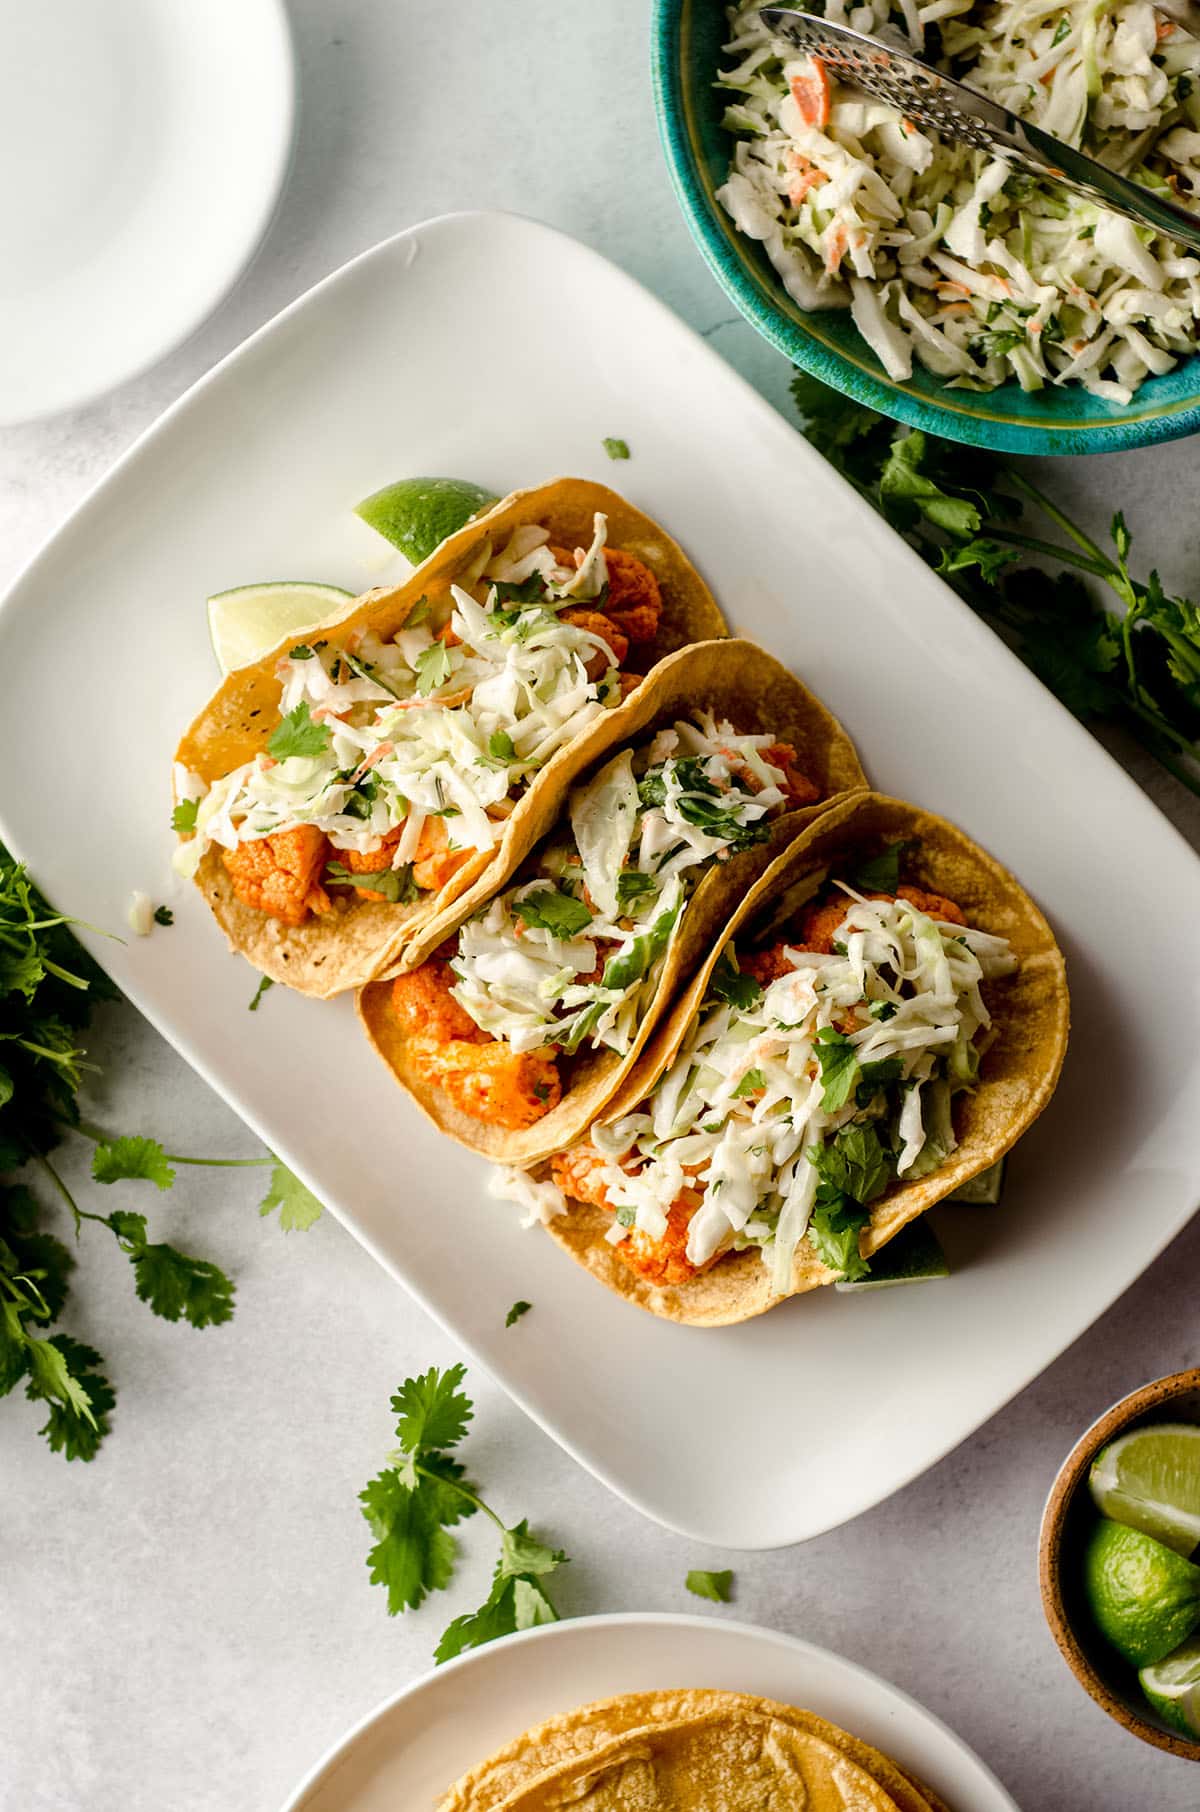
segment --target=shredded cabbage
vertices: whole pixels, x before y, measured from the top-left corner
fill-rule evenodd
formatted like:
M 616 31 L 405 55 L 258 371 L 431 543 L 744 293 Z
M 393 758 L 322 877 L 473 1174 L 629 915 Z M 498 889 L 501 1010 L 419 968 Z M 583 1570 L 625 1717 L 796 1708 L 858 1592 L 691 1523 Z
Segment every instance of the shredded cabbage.
M 570 1053 L 587 1044 L 626 1054 L 659 981 L 688 899 L 706 868 L 731 852 L 764 839 L 769 819 L 787 805 L 787 773 L 767 757 L 777 752 L 771 735 L 742 734 L 708 712 L 658 732 L 647 748 L 619 754 L 569 795 L 565 826 L 542 849 L 519 881 L 494 898 L 461 928 L 451 966 L 458 978 L 452 994 L 480 1027 L 521 1053 L 554 1044 Z
M 833 939 L 844 955 L 785 949 L 790 968 L 742 1006 L 727 984 L 715 984 L 680 1051 L 646 1103 L 612 1127 L 593 1130 L 605 1196 L 618 1217 L 614 1241 L 637 1231 L 657 1240 L 667 1231 L 669 1210 L 686 1188 L 703 1193 L 688 1228 L 686 1258 L 700 1267 L 728 1248 L 758 1248 L 780 1293 L 786 1289 L 797 1246 L 810 1226 L 822 1180 L 821 1153 L 828 1145 L 857 1129 L 872 1129 L 881 1166 L 874 1193 L 894 1174 L 904 1181 L 936 1169 L 956 1147 L 949 1109 L 952 1090 L 966 1086 L 964 1064 L 951 1075 L 951 1053 L 967 1045 L 977 1054 L 986 1045 L 990 1021 L 979 983 L 1011 973 L 1017 965 L 1006 939 L 931 918 L 904 899 L 866 899 L 842 882 L 848 909 Z M 852 1071 L 842 1092 L 830 1085 L 834 1060 Z
M 894 381 L 910 379 L 915 360 L 956 388 L 991 389 L 1015 376 L 1025 390 L 1077 382 L 1099 398 L 1127 404 L 1141 383 L 1197 349 L 1200 314 L 1200 260 L 1160 234 L 905 121 L 897 110 L 847 87 L 830 85 L 827 120 L 813 81 L 814 63 L 771 34 L 758 13 L 759 0 L 740 0 L 729 9 L 731 36 L 719 82 L 735 95 L 723 122 L 739 139 L 719 199 L 741 231 L 761 242 L 790 294 L 803 308 L 850 307 L 857 328 Z M 1186 205 L 1200 199 L 1200 43 L 1161 18 L 1147 0 L 1003 0 L 982 7 L 969 0 L 814 0 L 810 10 L 869 34 L 898 25 L 918 54 L 1121 173 Z
M 497 553 L 487 545 L 478 572 L 450 588 L 451 608 L 440 626 L 419 606 L 390 641 L 369 632 L 344 642 L 300 644 L 280 664 L 280 720 L 295 712 L 330 731 L 320 752 L 277 760 L 263 752 L 208 788 L 194 775 L 176 769 L 176 799 L 199 801 L 194 834 L 178 847 L 176 866 L 192 875 L 210 844 L 229 847 L 308 824 L 322 829 L 336 850 L 369 854 L 396 826 L 404 829 L 389 861 L 397 870 L 412 862 L 427 818 L 443 817 L 451 850 L 483 850 L 495 845 L 517 798 L 543 766 L 605 710 L 620 704 L 622 693 L 615 654 L 599 634 L 562 618 L 561 609 L 598 598 L 607 582 L 605 516 L 596 515 L 592 542 L 578 567 L 560 566 L 547 545 L 549 532 L 535 524 L 520 526 Z

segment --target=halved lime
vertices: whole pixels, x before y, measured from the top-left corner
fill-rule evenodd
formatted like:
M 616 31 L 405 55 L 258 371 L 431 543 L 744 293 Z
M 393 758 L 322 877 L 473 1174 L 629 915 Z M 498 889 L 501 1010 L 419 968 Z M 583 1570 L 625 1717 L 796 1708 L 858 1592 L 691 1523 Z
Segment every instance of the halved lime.
M 1003 1157 L 962 1184 L 949 1197 L 949 1201 L 984 1205 L 995 1205 L 1000 1202 L 1007 1159 Z
M 870 1260 L 870 1275 L 862 1280 L 853 1282 L 839 1281 L 834 1285 L 837 1291 L 846 1293 L 875 1290 L 947 1277 L 951 1273 L 944 1252 L 935 1234 L 922 1217 L 906 1227 Z
M 399 549 L 415 565 L 419 565 L 446 539 L 497 499 L 494 494 L 473 483 L 457 478 L 416 478 L 402 479 L 377 491 L 355 506 L 355 513 Z
M 1159 1663 L 1143 1668 L 1138 1676 L 1148 1702 L 1168 1724 L 1193 1738 L 1200 1737 L 1200 1639 L 1192 1639 L 1174 1651 Z
M 1125 1659 L 1140 1668 L 1159 1662 L 1190 1637 L 1200 1623 L 1200 1568 L 1140 1531 L 1107 1519 L 1097 1522 L 1084 1555 L 1084 1574 L 1089 1604 L 1099 1629 Z
M 344 605 L 354 594 L 338 587 L 310 582 L 266 582 L 229 589 L 208 599 L 208 614 L 212 646 L 223 675 L 254 661 L 288 635 L 299 635 Z
M 1093 1462 L 1089 1481 L 1092 1497 L 1102 1514 L 1156 1538 L 1180 1554 L 1189 1557 L 1200 1543 L 1200 1425 L 1162 1423 L 1136 1429 L 1106 1446 Z

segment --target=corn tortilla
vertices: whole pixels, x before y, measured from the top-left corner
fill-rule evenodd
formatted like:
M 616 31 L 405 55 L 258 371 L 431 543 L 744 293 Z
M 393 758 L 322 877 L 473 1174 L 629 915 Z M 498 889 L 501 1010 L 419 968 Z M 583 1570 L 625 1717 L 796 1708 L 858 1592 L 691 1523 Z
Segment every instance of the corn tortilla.
M 701 1689 L 679 1689 L 626 1694 L 588 1704 L 534 1726 L 459 1779 L 438 1804 L 435 1812 L 492 1812 L 511 1803 L 513 1794 L 552 1769 L 586 1758 L 614 1739 L 649 1726 L 675 1723 L 703 1713 L 719 1712 L 732 1722 L 745 1713 L 763 1714 L 815 1737 L 840 1751 L 882 1787 L 898 1812 L 949 1812 L 942 1802 L 884 1753 L 811 1712 L 747 1694 Z
M 531 843 L 539 793 L 555 799 L 589 758 L 593 741 L 632 701 L 605 714 L 550 760 L 521 798 L 496 846 L 476 853 L 441 892 L 404 905 L 344 896 L 334 913 L 313 916 L 296 928 L 238 901 L 219 849 L 209 848 L 195 877 L 231 945 L 265 974 L 303 992 L 326 999 L 391 969 L 415 930 L 485 874 L 493 887 L 514 869 Z M 335 646 L 352 633 L 370 630 L 388 640 L 422 598 L 438 599 L 470 565 L 487 539 L 502 543 L 520 525 L 536 523 L 549 529 L 551 541 L 571 547 L 590 544 L 596 511 L 608 515 L 610 545 L 635 555 L 654 572 L 662 591 L 663 613 L 654 642 L 631 646 L 624 670 L 642 673 L 679 647 L 726 635 L 726 625 L 704 581 L 679 547 L 657 524 L 606 486 L 564 477 L 543 486 L 513 493 L 442 543 L 401 587 L 366 592 L 313 628 Z M 281 686 L 275 668 L 296 638 L 291 634 L 258 661 L 230 673 L 182 738 L 175 760 L 210 785 L 263 751 L 278 721 Z
M 559 1059 L 564 1082 L 562 1102 L 530 1127 L 514 1132 L 482 1121 L 460 1110 L 428 1076 L 420 1041 L 405 1034 L 390 1007 L 390 984 L 379 980 L 359 992 L 359 1013 L 373 1048 L 435 1124 L 467 1147 L 504 1164 L 530 1166 L 582 1135 L 631 1072 L 682 978 L 693 970 L 720 935 L 733 906 L 805 825 L 824 814 L 829 799 L 867 784 L 853 746 L 837 721 L 786 668 L 751 641 L 735 640 L 700 644 L 666 659 L 627 704 L 600 726 L 591 749 L 591 767 L 626 743 L 644 744 L 659 728 L 704 707 L 731 721 L 740 732 L 768 733 L 795 746 L 799 768 L 821 789 L 822 802 L 777 819 L 769 842 L 743 850 L 704 874 L 673 931 L 658 992 L 626 1057 L 600 1048 Z M 491 876 L 414 938 L 405 969 L 426 957 L 498 888 Z M 526 848 L 551 829 L 563 810 L 567 792 L 541 789 L 527 823 L 537 827 Z
M 609 1098 L 602 1117 L 612 1121 L 644 1100 L 674 1059 L 705 996 L 709 977 L 725 942 L 742 935 L 747 945 L 786 909 L 788 890 L 819 868 L 837 869 L 898 839 L 909 845 L 902 862 L 902 879 L 956 901 L 972 926 L 1008 938 L 1020 965 L 1015 974 L 987 986 L 994 1033 L 975 1088 L 954 1098 L 958 1148 L 940 1169 L 916 1181 L 895 1183 L 871 1207 L 871 1220 L 859 1239 L 864 1258 L 882 1249 L 903 1227 L 1008 1152 L 1048 1104 L 1062 1068 L 1069 1030 L 1069 998 L 1063 957 L 1045 917 L 1012 875 L 954 825 L 920 808 L 867 792 L 836 803 L 774 860 L 738 906 L 635 1066 Z M 635 1274 L 604 1239 L 613 1217 L 600 1207 L 572 1202 L 568 1212 L 550 1220 L 547 1231 L 585 1268 L 619 1294 L 661 1317 L 707 1328 L 741 1322 L 770 1309 L 784 1298 L 772 1290 L 770 1269 L 755 1249 L 732 1254 L 683 1284 L 657 1286 Z M 800 1294 L 836 1280 L 805 1239 L 797 1247 L 789 1295 Z

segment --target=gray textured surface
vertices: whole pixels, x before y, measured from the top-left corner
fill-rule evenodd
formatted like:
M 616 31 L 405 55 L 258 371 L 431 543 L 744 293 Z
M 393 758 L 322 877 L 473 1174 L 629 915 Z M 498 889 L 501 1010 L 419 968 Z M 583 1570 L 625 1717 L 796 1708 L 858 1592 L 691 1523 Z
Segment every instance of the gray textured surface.
M 160 1212 L 179 1237 L 237 1272 L 239 1313 L 230 1327 L 201 1334 L 159 1323 L 130 1302 L 124 1261 L 92 1240 L 82 1250 L 74 1331 L 105 1349 L 122 1399 L 116 1431 L 97 1465 L 68 1467 L 33 1438 L 33 1408 L 15 1399 L 0 1407 L 0 1604 L 7 1660 L 0 1727 L 0 1805 L 8 1812 L 269 1812 L 322 1748 L 375 1701 L 425 1668 L 442 1623 L 482 1595 L 489 1545 L 479 1530 L 454 1591 L 422 1613 L 390 1623 L 362 1564 L 368 1538 L 354 1496 L 389 1448 L 388 1396 L 404 1372 L 455 1358 L 451 1345 L 331 1220 L 291 1238 L 256 1217 L 257 1173 L 187 1173 Z M 295 0 L 303 89 L 297 165 L 274 227 L 252 271 L 214 319 L 166 364 L 84 414 L 0 435 L 0 582 L 6 579 L 131 439 L 208 366 L 312 282 L 377 239 L 427 215 L 462 206 L 501 206 L 549 219 L 597 246 L 655 289 L 782 407 L 788 371 L 727 306 L 685 236 L 658 153 L 651 113 L 644 0 L 512 0 L 420 8 L 409 0 Z M 979 1749 L 1028 1812 L 1191 1812 L 1198 1776 L 1124 1736 L 1085 1700 L 1054 1651 L 1039 1610 L 1033 1558 L 1042 1500 L 1060 1459 L 1084 1425 L 1123 1390 L 1195 1359 L 1194 1280 L 1200 1255 L 1198 1224 L 1058 1364 L 956 1453 L 890 1502 L 805 1548 L 748 1558 L 697 1550 L 639 1519 L 569 1461 L 480 1377 L 471 1463 L 503 1511 L 529 1515 L 576 1557 L 560 1592 L 563 1612 L 697 1608 L 682 1589 L 689 1565 L 734 1565 L 738 1615 L 821 1641 L 907 1687 Z M 165 1135 L 174 1149 L 241 1156 L 254 1148 L 236 1120 L 130 1009 L 106 1012 L 93 1045 L 106 1073 L 94 1109 L 107 1124 Z M 1054 484 L 1100 522 L 1119 503 L 1169 583 L 1200 590 L 1192 443 L 1056 468 Z M 1200 841 L 1200 807 L 1142 760 L 1133 769 L 1193 842 Z

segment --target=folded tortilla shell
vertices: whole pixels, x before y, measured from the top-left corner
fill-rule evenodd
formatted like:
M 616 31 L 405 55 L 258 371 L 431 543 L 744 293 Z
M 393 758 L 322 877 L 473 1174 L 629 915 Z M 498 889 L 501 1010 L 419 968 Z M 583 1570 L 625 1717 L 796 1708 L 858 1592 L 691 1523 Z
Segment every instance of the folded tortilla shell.
M 786 925 L 788 891 L 820 867 L 836 876 L 839 866 L 899 839 L 910 845 L 902 859 L 902 879 L 956 901 L 972 926 L 1008 938 L 1020 965 L 1014 975 L 988 984 L 986 998 L 993 1017 L 994 1041 L 984 1054 L 978 1085 L 954 1098 L 957 1149 L 940 1169 L 916 1181 L 895 1183 L 871 1208 L 871 1219 L 859 1242 L 867 1258 L 926 1210 L 1005 1155 L 1037 1118 L 1053 1095 L 1065 1055 L 1069 1026 L 1069 998 L 1063 958 L 1044 915 L 1011 874 L 954 825 L 916 806 L 865 792 L 838 802 L 774 860 L 741 902 L 650 1041 L 637 1066 L 611 1094 L 601 1117 L 609 1122 L 632 1110 L 647 1096 L 675 1058 L 703 1001 L 712 969 L 725 943 L 742 935 L 749 946 L 773 921 Z M 635 1274 L 604 1239 L 613 1217 L 600 1207 L 572 1202 L 568 1212 L 549 1221 L 548 1232 L 584 1267 L 618 1293 L 659 1316 L 697 1326 L 719 1326 L 748 1320 L 783 1300 L 772 1288 L 770 1270 L 756 1249 L 733 1254 L 684 1284 L 656 1286 Z M 789 1296 L 836 1280 L 805 1238 L 798 1244 Z
M 751 641 L 728 639 L 683 650 L 662 663 L 624 707 L 605 722 L 592 745 L 590 766 L 597 766 L 618 747 L 647 742 L 657 729 L 704 707 L 730 720 L 742 732 L 769 733 L 796 746 L 799 767 L 822 791 L 822 802 L 778 819 L 769 842 L 746 849 L 704 874 L 674 930 L 658 992 L 626 1057 L 606 1050 L 590 1050 L 562 1060 L 564 1085 L 562 1102 L 528 1129 L 512 1132 L 464 1114 L 428 1076 L 420 1042 L 405 1035 L 390 1006 L 390 986 L 381 980 L 359 992 L 359 1012 L 374 1049 L 438 1127 L 472 1149 L 505 1164 L 529 1166 L 579 1137 L 633 1070 L 641 1052 L 683 978 L 693 971 L 720 936 L 735 904 L 800 830 L 827 809 L 827 800 L 867 784 L 851 742 L 835 719 L 786 668 Z M 490 880 L 464 897 L 413 943 L 422 960 L 504 883 Z M 553 796 L 543 788 L 527 822 L 538 827 L 527 848 L 553 827 L 565 806 L 566 788 Z
M 625 670 L 648 671 L 660 658 L 688 644 L 725 635 L 727 627 L 704 581 L 676 543 L 657 524 L 606 486 L 566 477 L 539 487 L 513 493 L 442 543 L 402 586 L 367 592 L 308 631 L 338 646 L 353 632 L 371 630 L 386 640 L 394 635 L 421 598 L 436 600 L 468 569 L 487 539 L 501 545 L 520 524 L 545 525 L 553 542 L 571 547 L 590 544 L 596 511 L 608 515 L 610 545 L 637 555 L 657 576 L 664 601 L 659 631 L 653 643 L 631 645 Z M 512 871 L 531 842 L 526 827 L 541 789 L 556 797 L 589 757 L 590 742 L 625 705 L 605 714 L 549 761 L 508 818 L 501 840 L 489 850 L 477 852 L 441 892 L 404 905 L 343 896 L 335 913 L 313 916 L 296 928 L 238 901 L 218 848 L 208 849 L 195 877 L 232 947 L 273 979 L 324 999 L 390 969 L 414 931 L 486 872 L 497 877 Z M 210 785 L 263 750 L 278 720 L 281 688 L 275 667 L 296 639 L 293 633 L 258 660 L 229 674 L 182 738 L 175 760 Z

